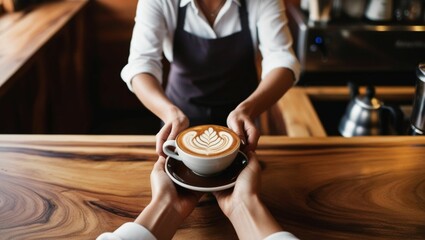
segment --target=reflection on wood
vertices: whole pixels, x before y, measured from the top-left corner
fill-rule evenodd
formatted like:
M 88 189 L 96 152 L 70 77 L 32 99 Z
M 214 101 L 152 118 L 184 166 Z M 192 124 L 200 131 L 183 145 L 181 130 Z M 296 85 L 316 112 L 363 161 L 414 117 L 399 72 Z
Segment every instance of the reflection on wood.
M 262 178 L 262 198 L 284 228 L 302 239 L 425 239 L 425 139 L 420 137 L 376 138 L 358 138 L 354 139 L 332 138 L 307 138 L 263 137 L 260 142 L 258 154 L 263 167 Z M 149 174 L 156 157 L 154 146 L 154 137 L 122 136 L 14 136 L 0 135 L 0 235 L 2 239 L 93 239 L 102 232 L 113 230 L 124 222 L 132 220 L 150 202 L 150 189 Z M 237 239 L 234 230 L 221 212 L 212 196 L 206 194 L 195 210 L 177 232 L 175 239 Z

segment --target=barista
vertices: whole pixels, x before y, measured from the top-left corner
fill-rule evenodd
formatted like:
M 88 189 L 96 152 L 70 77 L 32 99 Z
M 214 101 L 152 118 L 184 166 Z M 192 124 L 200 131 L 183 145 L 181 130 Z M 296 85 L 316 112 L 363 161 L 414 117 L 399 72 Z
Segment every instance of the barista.
M 299 74 L 299 64 L 291 48 L 292 41 L 287 24 L 283 0 L 173 0 L 167 1 L 145 0 L 138 3 L 135 25 L 131 42 L 129 61 L 122 71 L 122 78 L 145 106 L 163 121 L 163 125 L 157 136 L 157 152 L 162 155 L 162 144 L 169 139 L 174 139 L 179 132 L 191 125 L 208 124 L 226 125 L 237 133 L 250 150 L 255 149 L 259 138 L 259 131 L 255 123 L 255 119 L 277 101 L 295 82 Z M 171 67 L 165 92 L 162 87 L 162 53 L 170 61 Z M 262 52 L 262 69 L 261 80 L 259 83 L 255 60 Z

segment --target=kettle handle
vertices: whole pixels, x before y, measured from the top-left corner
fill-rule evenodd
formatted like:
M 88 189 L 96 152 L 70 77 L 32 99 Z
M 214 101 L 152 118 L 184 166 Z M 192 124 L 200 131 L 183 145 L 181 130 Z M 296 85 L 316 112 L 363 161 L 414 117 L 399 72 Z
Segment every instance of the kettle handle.
M 391 115 L 394 126 L 394 128 L 397 134 L 403 134 L 403 124 L 404 114 L 398 106 L 386 105 L 382 105 L 382 110 L 388 111 L 390 114 Z
M 353 81 L 349 81 L 348 83 L 348 87 L 350 91 L 350 99 L 353 100 L 359 95 L 359 89 L 358 85 L 354 82 Z

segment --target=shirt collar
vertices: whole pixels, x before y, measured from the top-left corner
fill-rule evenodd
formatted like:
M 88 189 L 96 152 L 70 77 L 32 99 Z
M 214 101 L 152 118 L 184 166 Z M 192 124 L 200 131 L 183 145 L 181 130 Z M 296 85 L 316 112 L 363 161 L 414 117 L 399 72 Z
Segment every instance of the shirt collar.
M 184 7 L 186 5 L 190 3 L 193 3 L 193 5 L 195 0 L 181 0 L 180 3 L 180 7 Z M 239 6 L 241 5 L 240 0 L 231 0 L 234 2 Z
M 179 7 L 182 7 L 186 5 L 191 2 L 196 1 L 194 0 L 181 0 L 180 3 Z

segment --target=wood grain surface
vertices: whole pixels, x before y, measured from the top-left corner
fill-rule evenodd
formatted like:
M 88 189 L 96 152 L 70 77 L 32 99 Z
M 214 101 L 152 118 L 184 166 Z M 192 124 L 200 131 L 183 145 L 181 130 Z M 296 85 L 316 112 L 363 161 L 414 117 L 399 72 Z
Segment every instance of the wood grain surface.
M 263 136 L 257 151 L 263 168 L 262 177 L 262 198 L 273 214 L 284 228 L 302 239 L 425 239 L 425 137 L 370 137 L 348 139 L 336 137 L 324 138 L 295 138 Z M 149 202 L 151 194 L 149 176 L 153 163 L 157 158 L 154 149 L 154 136 L 112 136 L 0 135 L 0 239 L 93 239 L 104 231 L 112 231 L 126 221 L 132 221 Z M 211 195 L 206 195 L 175 235 L 175 239 L 237 239 L 233 228 L 221 212 Z

